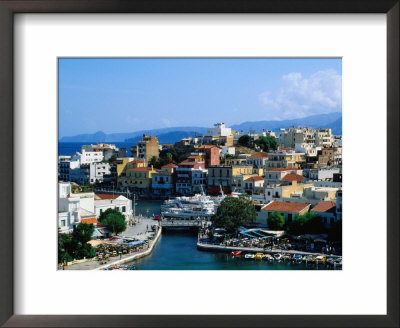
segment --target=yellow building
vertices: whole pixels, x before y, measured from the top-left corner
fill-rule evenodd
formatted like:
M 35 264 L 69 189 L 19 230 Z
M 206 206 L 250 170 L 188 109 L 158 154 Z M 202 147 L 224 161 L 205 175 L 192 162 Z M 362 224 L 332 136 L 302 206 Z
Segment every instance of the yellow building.
M 138 142 L 138 144 L 131 147 L 131 153 L 133 157 L 136 157 L 142 159 L 147 162 L 151 161 L 152 156 L 158 158 L 159 156 L 159 145 L 158 138 L 154 136 L 148 136 L 145 134 L 143 134 L 142 140 Z
M 277 152 L 268 154 L 268 161 L 266 161 L 266 169 L 287 168 L 299 168 L 306 162 L 305 155 L 304 153 L 296 153 L 292 151 L 279 151 Z
M 280 200 L 287 198 L 296 197 L 301 198 L 305 188 L 312 187 L 312 184 L 299 183 L 295 179 L 290 184 L 280 185 L 282 184 L 272 185 L 265 185 L 265 201 Z
M 146 165 L 143 160 L 132 160 L 132 162 L 130 158 L 122 158 L 122 160 L 118 160 L 117 163 L 117 177 L 121 177 L 120 176 L 125 174 L 127 169 L 135 168 L 140 167 L 145 167 Z
M 246 164 L 247 159 L 245 158 L 226 158 L 225 161 L 225 165 L 239 165 Z
M 149 191 L 152 183 L 152 175 L 157 172 L 151 167 L 137 167 L 135 168 L 127 169 L 125 175 L 126 176 L 121 176 L 118 180 L 120 186 L 129 188 L 140 193 L 144 193 Z
M 220 191 L 220 187 L 225 193 L 229 193 L 233 191 L 238 188 L 241 189 L 243 186 L 243 181 L 248 178 L 254 176 L 253 171 L 253 165 L 219 165 L 215 166 L 208 166 L 208 193 L 213 194 L 218 194 Z

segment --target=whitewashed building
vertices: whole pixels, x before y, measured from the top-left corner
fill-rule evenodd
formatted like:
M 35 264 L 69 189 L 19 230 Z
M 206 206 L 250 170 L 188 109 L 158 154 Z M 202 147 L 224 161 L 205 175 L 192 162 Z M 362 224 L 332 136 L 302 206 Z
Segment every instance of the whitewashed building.
M 103 152 L 99 151 L 87 151 L 83 148 L 81 153 L 77 152 L 76 154 L 72 156 L 72 161 L 79 161 L 79 164 L 88 164 L 96 162 L 100 162 L 104 160 Z
M 197 169 L 193 169 L 192 172 L 192 192 L 195 193 L 200 193 L 206 190 L 207 176 L 208 169 L 199 168 Z
M 258 152 L 246 158 L 246 164 L 251 165 L 252 165 L 257 168 L 263 168 L 266 164 L 268 160 L 268 154 L 264 152 Z
M 223 123 L 216 123 L 213 128 L 208 128 L 207 135 L 210 136 L 218 137 L 219 136 L 228 136 L 232 135 L 232 133 L 231 128 L 226 128 L 225 124 Z
M 230 155 L 235 155 L 235 147 L 228 147 L 224 146 L 220 148 L 220 154 L 221 156 Z
M 58 208 L 58 227 L 61 232 L 66 233 L 71 233 L 76 225 L 82 223 L 92 223 L 96 224 L 97 222 L 94 211 L 94 193 L 79 193 L 73 194 L 71 188 L 71 184 L 62 182 L 59 185 Z
M 333 178 L 333 174 L 337 173 L 341 173 L 340 172 L 339 168 L 334 168 L 330 169 L 313 169 L 309 171 L 309 178 L 312 180 L 332 180 Z
M 103 182 L 104 180 L 104 175 L 108 175 L 111 174 L 111 168 L 109 163 L 97 162 L 96 163 L 92 163 L 90 164 L 89 173 L 89 180 L 90 184 L 92 184 L 98 182 Z
M 96 218 L 99 218 L 102 213 L 109 209 L 116 209 L 120 211 L 124 216 L 127 222 L 132 219 L 132 201 L 124 196 L 122 195 L 104 194 L 100 194 L 96 193 L 94 200 L 94 210 Z

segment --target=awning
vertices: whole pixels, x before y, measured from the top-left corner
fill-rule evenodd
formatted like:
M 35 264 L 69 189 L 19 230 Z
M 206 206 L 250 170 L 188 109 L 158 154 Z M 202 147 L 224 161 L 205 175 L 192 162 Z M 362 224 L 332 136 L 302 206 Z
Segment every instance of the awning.
M 126 243 L 126 245 L 132 246 L 139 245 L 144 243 L 144 241 L 140 240 L 141 241 L 137 241 Z

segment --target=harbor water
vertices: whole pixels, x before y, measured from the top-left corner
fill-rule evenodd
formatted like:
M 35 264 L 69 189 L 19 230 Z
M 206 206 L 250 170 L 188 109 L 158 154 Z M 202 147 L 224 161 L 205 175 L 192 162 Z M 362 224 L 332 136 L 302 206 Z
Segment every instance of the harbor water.
M 188 230 L 184 231 L 171 231 L 164 230 L 160 239 L 150 255 L 132 262 L 137 270 L 324 270 L 329 269 L 323 264 L 318 265 L 314 264 L 279 262 L 275 262 L 248 260 L 244 259 L 243 253 L 240 257 L 234 257 L 229 253 L 225 253 L 201 251 L 197 249 L 197 232 Z M 144 215 L 160 214 L 160 209 L 161 201 L 149 201 L 137 200 L 136 213 Z

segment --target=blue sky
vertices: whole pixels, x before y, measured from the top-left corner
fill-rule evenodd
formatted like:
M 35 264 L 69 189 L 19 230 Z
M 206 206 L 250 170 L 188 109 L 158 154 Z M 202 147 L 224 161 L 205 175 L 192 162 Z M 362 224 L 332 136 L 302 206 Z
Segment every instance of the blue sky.
M 228 126 L 248 121 L 289 119 L 330 112 L 342 112 L 342 70 L 341 59 L 161 59 L 92 59 L 59 58 L 59 137 L 102 131 L 107 133 L 128 132 L 146 129 L 181 126 L 197 126 L 208 127 L 217 122 L 225 122 Z

